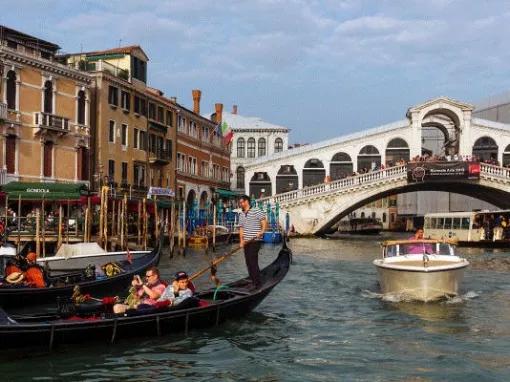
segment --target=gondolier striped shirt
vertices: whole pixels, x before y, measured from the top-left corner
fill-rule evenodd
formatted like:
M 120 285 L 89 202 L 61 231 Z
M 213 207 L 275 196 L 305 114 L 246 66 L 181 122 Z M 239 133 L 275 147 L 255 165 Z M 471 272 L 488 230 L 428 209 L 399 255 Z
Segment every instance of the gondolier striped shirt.
M 246 212 L 241 212 L 239 218 L 239 224 L 243 231 L 243 240 L 248 241 L 254 239 L 261 230 L 261 221 L 266 219 L 265 213 L 259 208 L 251 208 Z

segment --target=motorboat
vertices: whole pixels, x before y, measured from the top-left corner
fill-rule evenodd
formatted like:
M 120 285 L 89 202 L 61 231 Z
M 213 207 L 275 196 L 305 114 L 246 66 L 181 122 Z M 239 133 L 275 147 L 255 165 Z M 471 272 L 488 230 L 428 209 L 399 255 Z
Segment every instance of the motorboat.
M 394 294 L 399 295 L 406 299 L 428 302 L 451 296 L 457 296 L 464 275 L 464 271 L 469 264 L 468 260 L 455 255 L 453 246 L 448 242 L 432 240 L 403 240 L 399 241 L 385 241 L 382 246 L 382 258 L 372 261 L 377 268 L 382 294 Z

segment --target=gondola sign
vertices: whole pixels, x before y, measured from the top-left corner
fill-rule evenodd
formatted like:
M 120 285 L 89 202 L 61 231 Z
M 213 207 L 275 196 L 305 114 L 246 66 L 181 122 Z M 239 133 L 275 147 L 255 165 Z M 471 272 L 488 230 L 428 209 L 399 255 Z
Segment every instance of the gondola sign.
M 432 181 L 457 180 L 466 180 L 479 179 L 480 175 L 480 162 L 454 161 L 436 161 L 434 162 L 412 162 L 407 165 L 407 169 L 408 181 L 414 183 Z

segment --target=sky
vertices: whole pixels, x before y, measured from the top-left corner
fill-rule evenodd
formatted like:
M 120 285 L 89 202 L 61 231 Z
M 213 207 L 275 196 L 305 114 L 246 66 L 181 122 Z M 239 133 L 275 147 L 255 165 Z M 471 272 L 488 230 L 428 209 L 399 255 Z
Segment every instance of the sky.
M 117 1 L 1 0 L 0 24 L 46 39 L 61 46 L 63 52 L 91 51 L 127 45 L 141 45 L 149 57 L 148 84 L 162 90 L 167 97 L 176 96 L 182 105 L 192 107 L 191 89 L 202 89 L 201 113 L 212 112 L 216 102 L 223 103 L 229 112 L 234 104 L 238 105 L 240 115 L 260 117 L 266 121 L 291 128 L 290 143 L 311 143 L 403 119 L 409 107 L 439 96 L 447 96 L 465 102 L 476 103 L 493 95 L 510 91 L 510 2 L 494 0 L 372 0 L 285 0 L 223 0 L 219 1 L 193 0 L 176 1 L 128 0 Z

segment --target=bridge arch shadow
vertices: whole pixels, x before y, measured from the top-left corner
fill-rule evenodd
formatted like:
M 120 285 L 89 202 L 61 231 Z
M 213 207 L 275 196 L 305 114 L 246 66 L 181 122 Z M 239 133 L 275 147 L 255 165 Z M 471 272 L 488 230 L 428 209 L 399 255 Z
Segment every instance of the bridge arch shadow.
M 478 183 L 474 183 L 463 181 L 451 181 L 447 182 L 434 182 L 412 183 L 386 189 L 368 190 L 360 195 L 353 194 L 347 198 L 341 198 L 345 201 L 337 203 L 333 196 L 330 202 L 333 206 L 327 213 L 320 227 L 316 227 L 315 234 L 321 235 L 329 231 L 331 227 L 341 219 L 361 207 L 376 200 L 393 195 L 419 191 L 437 191 L 450 192 L 473 197 L 483 201 L 488 202 L 502 209 L 510 209 L 510 192 L 498 189 L 493 186 L 485 185 Z

